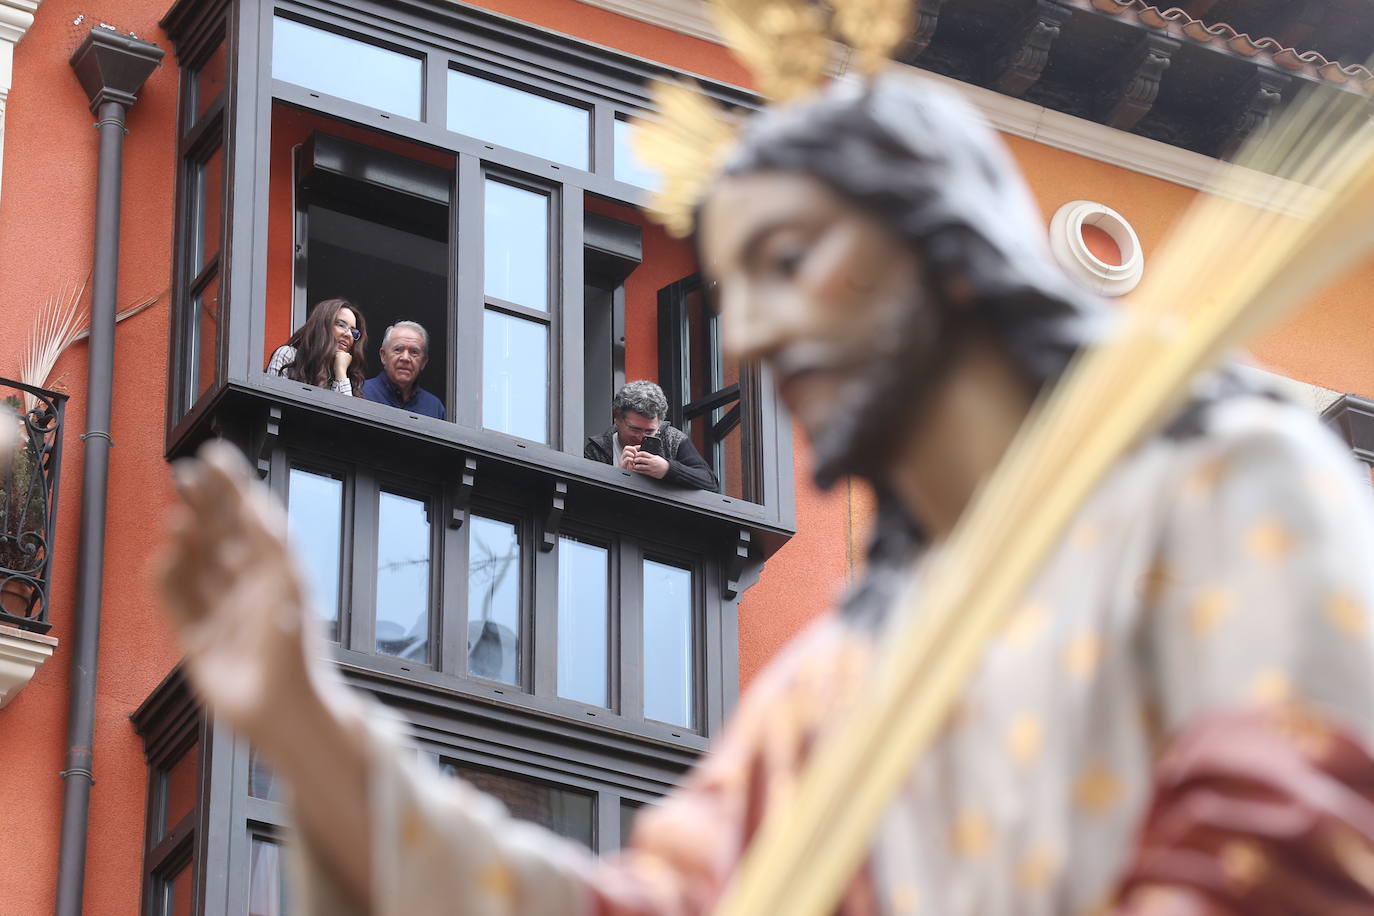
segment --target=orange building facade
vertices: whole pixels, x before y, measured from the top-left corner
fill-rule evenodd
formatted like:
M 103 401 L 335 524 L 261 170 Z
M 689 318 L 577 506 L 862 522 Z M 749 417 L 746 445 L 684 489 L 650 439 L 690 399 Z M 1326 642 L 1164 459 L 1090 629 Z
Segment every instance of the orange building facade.
M 809 483 L 807 446 L 777 403 L 765 372 L 721 356 L 690 246 L 667 237 L 635 208 L 643 186 L 623 143 L 625 118 L 646 107 L 645 80 L 685 70 L 723 103 L 750 108 L 749 78 L 688 4 L 579 3 L 574 0 L 377 0 L 366 5 L 279 0 L 90 3 L 0 0 L 0 26 L 13 19 L 12 68 L 0 131 L 0 376 L 18 379 L 34 317 L 92 273 L 100 138 L 69 58 L 103 23 L 166 51 L 127 109 L 115 304 L 156 301 L 116 325 L 107 505 L 100 594 L 89 812 L 76 882 L 59 876 L 64 780 L 74 778 L 67 738 L 80 555 L 90 356 L 87 341 L 75 342 L 36 385 L 66 393 L 61 474 L 41 622 L 7 621 L 4 659 L 30 659 L 0 708 L 3 832 L 12 860 L 0 873 L 0 912 L 35 915 L 63 905 L 89 914 L 281 913 L 276 850 L 283 816 L 270 775 L 244 746 L 197 710 L 174 671 L 180 652 L 160 614 L 152 570 L 173 496 L 167 463 L 213 435 L 236 441 L 285 501 L 348 678 L 412 720 L 423 752 L 599 852 L 616 848 L 632 810 L 660 795 L 706 746 L 747 684 L 788 639 L 830 607 L 861 566 L 872 500 L 857 482 L 821 494 Z M 966 91 L 1006 137 L 1048 219 L 1073 201 L 1089 203 L 1056 246 L 1067 263 L 1085 250 L 1097 258 L 1084 280 L 1129 284 L 1133 254 L 1143 265 L 1202 184 L 1211 157 L 1038 104 L 1004 78 Z M 431 330 L 432 362 L 421 382 L 447 402 L 447 422 L 265 376 L 262 367 L 319 298 L 353 298 L 370 325 L 369 375 L 386 324 L 416 317 Z M 1364 265 L 1256 344 L 1254 353 L 1330 419 L 1366 459 L 1364 396 L 1374 395 L 1373 332 L 1363 302 L 1374 268 Z M 609 425 L 609 391 L 630 378 L 656 379 L 669 394 L 670 412 L 724 478 L 721 493 L 675 491 L 582 458 L 582 441 Z

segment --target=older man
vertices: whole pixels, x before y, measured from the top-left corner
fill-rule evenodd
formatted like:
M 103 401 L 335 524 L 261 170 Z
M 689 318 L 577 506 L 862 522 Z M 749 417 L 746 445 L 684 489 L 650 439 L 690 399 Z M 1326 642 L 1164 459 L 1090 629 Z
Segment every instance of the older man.
M 397 322 L 386 329 L 380 352 L 383 372 L 367 380 L 362 387 L 363 396 L 369 400 L 384 404 L 424 416 L 446 419 L 446 410 L 441 400 L 418 385 L 417 381 L 428 360 L 428 333 L 418 322 L 406 320 Z
M 685 433 L 666 423 L 667 401 L 662 389 L 655 383 L 645 380 L 629 382 L 617 392 L 612 401 L 613 425 L 603 434 L 588 438 L 584 448 L 584 457 L 623 468 L 682 487 L 715 490 L 719 488 L 718 478 L 694 447 Z M 656 437 L 659 443 L 657 452 L 644 446 L 645 437 Z

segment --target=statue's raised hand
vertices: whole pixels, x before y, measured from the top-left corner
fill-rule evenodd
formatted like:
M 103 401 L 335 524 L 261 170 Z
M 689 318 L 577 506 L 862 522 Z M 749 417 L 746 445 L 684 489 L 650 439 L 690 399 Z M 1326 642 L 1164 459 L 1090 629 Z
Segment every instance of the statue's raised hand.
M 314 631 L 301 576 L 287 545 L 287 516 L 268 490 L 254 479 L 242 455 L 230 445 L 213 441 L 202 448 L 196 458 L 176 462 L 174 473 L 183 504 L 171 523 L 171 546 L 161 574 L 165 601 L 187 653 L 187 669 L 200 694 L 235 728 L 256 742 L 276 743 L 283 721 L 291 721 L 291 705 L 307 700 L 333 674 L 321 660 L 325 652 L 323 641 Z

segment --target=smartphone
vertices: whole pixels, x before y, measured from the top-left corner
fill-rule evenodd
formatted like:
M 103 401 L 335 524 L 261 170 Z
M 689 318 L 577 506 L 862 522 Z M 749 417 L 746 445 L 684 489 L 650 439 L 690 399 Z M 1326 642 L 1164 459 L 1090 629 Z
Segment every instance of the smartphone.
M 662 442 L 660 437 L 652 435 L 647 435 L 643 437 L 640 446 L 640 450 L 656 456 L 662 456 Z

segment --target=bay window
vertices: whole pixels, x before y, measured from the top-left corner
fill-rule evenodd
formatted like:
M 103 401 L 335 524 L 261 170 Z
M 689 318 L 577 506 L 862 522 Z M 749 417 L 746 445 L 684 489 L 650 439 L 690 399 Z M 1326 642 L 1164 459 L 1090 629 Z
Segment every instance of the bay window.
M 179 0 L 163 21 L 182 65 L 167 456 L 187 455 L 212 435 L 236 442 L 287 507 L 289 534 L 334 658 L 349 681 L 407 718 L 420 753 L 504 800 L 515 816 L 537 821 L 601 853 L 621 845 L 634 811 L 666 792 L 718 732 L 738 693 L 737 618 L 740 595 L 793 531 L 791 429 L 764 371 L 723 358 L 691 245 L 668 237 L 638 209 L 654 178 L 633 158 L 630 118 L 651 109 L 648 80 L 673 75 L 663 68 L 448 0 Z M 197 807 L 168 834 L 149 827 L 148 912 L 275 913 L 286 909 L 281 873 L 284 814 L 276 781 L 254 752 L 196 711 L 201 769 Z M 409 319 L 429 331 L 428 361 L 417 383 L 445 403 L 445 420 L 263 374 L 269 355 L 303 323 L 311 305 L 331 297 L 351 300 L 368 327 L 355 356 L 374 377 L 385 327 Z M 669 418 L 689 434 L 725 482 L 721 493 L 681 489 L 582 456 L 585 439 L 607 429 L 613 391 L 631 378 L 658 379 L 678 412 Z M 195 710 L 177 674 L 148 701 L 141 733 L 154 734 L 176 701 Z M 754 99 L 730 86 L 706 85 L 726 105 L 753 107 Z M 150 766 L 161 773 L 173 759 L 160 739 L 148 745 Z

